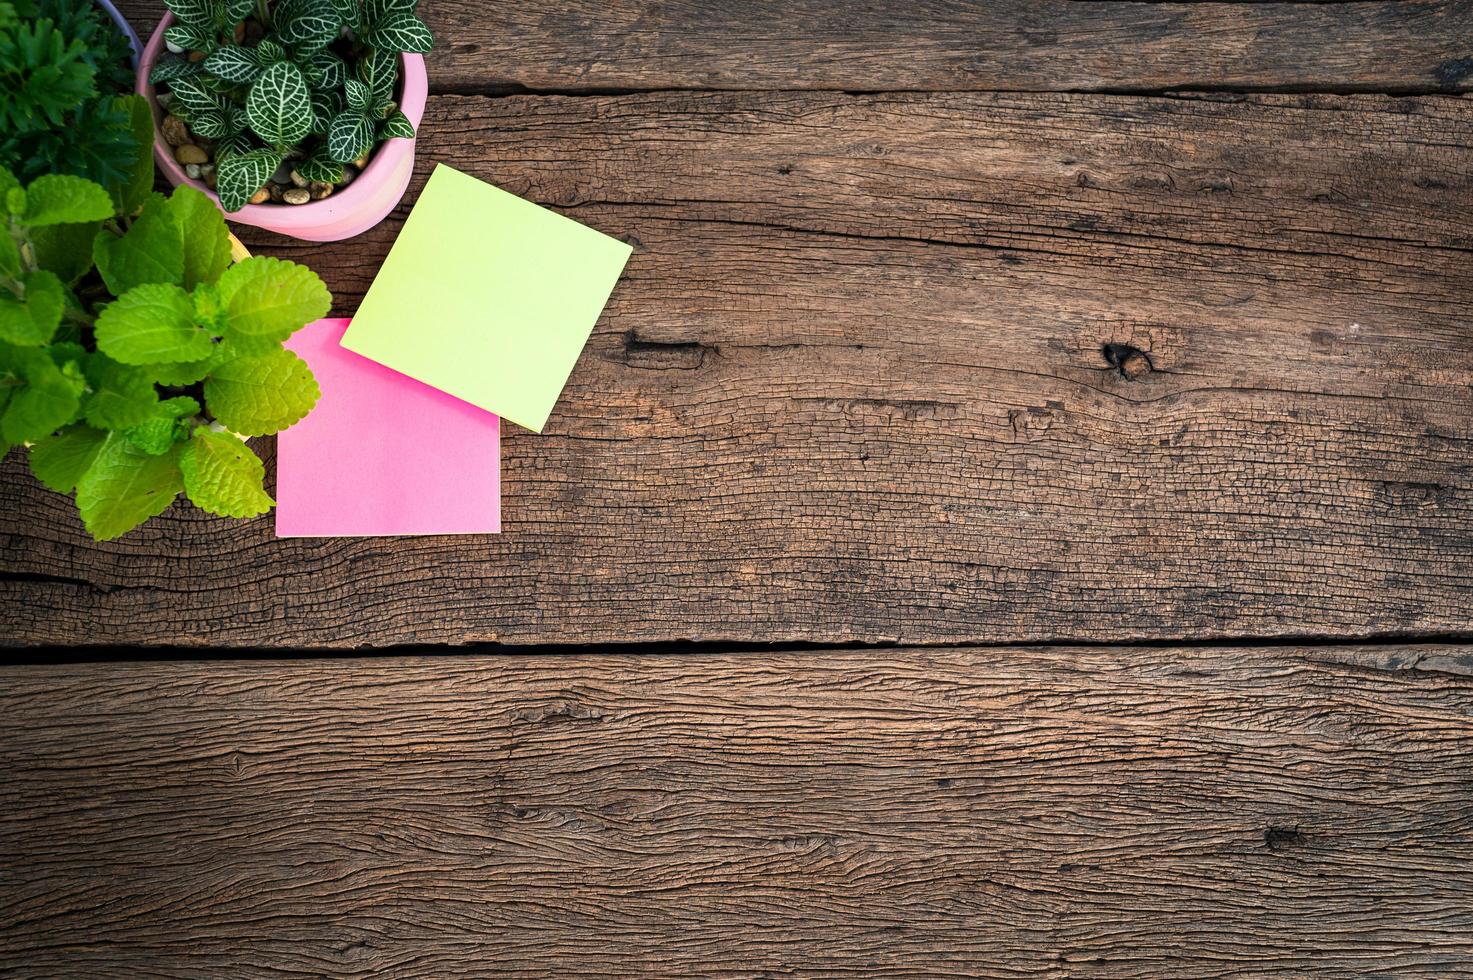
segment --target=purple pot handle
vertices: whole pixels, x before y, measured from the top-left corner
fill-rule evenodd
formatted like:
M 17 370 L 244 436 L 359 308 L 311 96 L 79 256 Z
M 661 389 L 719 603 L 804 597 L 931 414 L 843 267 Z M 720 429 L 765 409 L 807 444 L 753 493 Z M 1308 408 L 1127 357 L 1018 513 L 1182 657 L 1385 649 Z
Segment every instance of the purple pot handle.
M 136 71 L 142 50 L 142 45 L 138 35 L 126 19 L 110 0 L 95 0 L 96 4 L 105 11 L 118 29 L 128 40 L 132 53 L 132 66 Z

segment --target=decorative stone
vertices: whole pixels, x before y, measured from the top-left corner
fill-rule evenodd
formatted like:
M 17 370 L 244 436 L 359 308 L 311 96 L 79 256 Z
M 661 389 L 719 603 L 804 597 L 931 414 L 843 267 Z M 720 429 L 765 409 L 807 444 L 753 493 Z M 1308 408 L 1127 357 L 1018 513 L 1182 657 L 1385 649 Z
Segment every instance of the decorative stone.
M 165 45 L 168 51 L 173 54 L 180 55 L 185 53 L 185 49 L 181 46 L 174 43 L 166 38 Z
M 267 187 L 272 201 L 279 203 L 283 200 L 284 191 L 282 185 L 278 184 L 273 181 L 268 183 Z
M 313 200 L 321 200 L 331 195 L 334 189 L 333 185 L 325 183 L 315 182 L 311 184 L 310 193 Z
M 234 27 L 233 37 L 236 44 L 240 44 L 246 36 L 246 25 L 245 21 L 241 21 Z
M 312 198 L 311 192 L 304 188 L 294 187 L 284 191 L 283 198 L 287 204 L 298 205 L 308 203 Z
M 190 142 L 190 134 L 187 126 L 182 119 L 173 115 L 166 115 L 163 120 L 161 126 L 162 135 L 168 144 L 176 147 Z
M 308 187 L 310 182 L 306 178 L 302 176 L 298 170 L 292 169 L 289 175 L 290 180 L 297 188 Z
M 352 162 L 354 166 L 361 170 L 367 166 L 369 158 L 369 154 L 367 152 Z
M 185 171 L 188 177 L 197 180 L 201 178 L 201 164 L 191 163 L 185 166 Z
M 344 171 L 342 179 L 336 183 L 340 188 L 348 185 L 356 176 L 358 172 L 353 166 L 349 165 L 344 167 Z
M 263 204 L 272 199 L 272 193 L 265 185 L 254 193 L 249 200 L 249 204 Z
M 217 185 L 217 176 L 212 168 L 204 173 L 203 179 L 205 184 L 211 189 L 215 189 Z
M 201 62 L 206 56 L 205 52 L 201 51 L 193 50 L 188 52 L 186 56 L 188 61 L 193 62 Z
M 207 163 L 209 158 L 204 149 L 193 144 L 185 143 L 175 148 L 174 155 L 179 163 L 185 165 Z

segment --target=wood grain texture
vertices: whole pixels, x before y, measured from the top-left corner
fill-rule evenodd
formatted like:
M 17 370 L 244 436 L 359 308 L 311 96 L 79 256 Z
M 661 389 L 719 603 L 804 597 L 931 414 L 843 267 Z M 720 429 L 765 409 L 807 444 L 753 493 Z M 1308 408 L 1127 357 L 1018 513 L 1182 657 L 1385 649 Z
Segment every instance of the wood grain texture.
M 114 663 L 10 668 L 0 696 L 0 967 L 7 976 L 300 977 L 1032 977 L 1457 976 L 1473 969 L 1473 656 L 1467 646 L 1363 649 L 914 649 L 687 656 L 439 657 L 325 661 Z
M 1473 86 L 1473 4 L 1466 0 L 1338 3 L 1078 2 L 1071 0 L 919 0 L 855 3 L 830 0 L 584 0 L 487 4 L 476 0 L 426 0 L 424 11 L 438 44 L 428 63 L 433 89 L 461 93 L 670 89 L 1140 91 L 1185 87 L 1383 91 L 1466 91 Z M 153 28 L 163 8 L 156 0 L 128 0 L 120 5 L 141 33 Z
M 181 507 L 116 544 L 88 543 L 66 500 L 45 493 L 14 458 L 0 472 L 0 610 L 10 643 L 151 643 L 347 647 L 422 642 L 572 643 L 656 640 L 987 641 L 1311 635 L 1347 637 L 1466 633 L 1473 562 L 1473 102 L 1444 98 L 1258 96 L 1226 100 L 1040 95 L 770 95 L 719 93 L 570 98 L 434 98 L 427 114 L 418 181 L 440 159 L 633 241 L 637 250 L 544 435 L 506 427 L 502 537 L 275 541 L 268 521 L 220 522 Z M 350 312 L 395 234 L 408 202 L 391 221 L 348 245 L 309 246 L 256 235 L 256 248 L 311 263 Z M 1112 367 L 1107 344 L 1146 354 Z

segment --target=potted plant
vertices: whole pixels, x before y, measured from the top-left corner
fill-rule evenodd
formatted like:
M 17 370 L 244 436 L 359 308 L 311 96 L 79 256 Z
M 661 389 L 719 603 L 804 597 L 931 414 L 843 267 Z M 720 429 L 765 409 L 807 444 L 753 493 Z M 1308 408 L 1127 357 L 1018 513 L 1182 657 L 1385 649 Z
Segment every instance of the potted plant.
M 188 183 L 212 195 L 234 220 L 312 241 L 332 241 L 354 236 L 382 220 L 402 198 L 412 174 L 415 130 L 422 113 L 427 89 L 423 53 L 430 49 L 431 35 L 415 14 L 417 0 L 166 0 L 170 10 L 144 49 L 137 88 L 155 107 L 157 121 L 156 158 L 164 175 L 175 185 Z
M 133 172 L 140 145 L 147 149 L 153 138 L 146 103 L 131 93 L 138 47 L 136 35 L 117 11 L 103 0 L 97 6 L 83 0 L 21 0 L 0 4 L 0 165 L 27 181 L 48 173 L 70 173 L 114 188 Z
M 18 443 L 29 446 L 29 467 L 53 491 L 72 493 L 87 530 L 99 541 L 115 538 L 165 510 L 181 491 L 199 508 L 221 516 L 247 517 L 265 513 L 274 503 L 263 489 L 264 466 L 243 437 L 273 433 L 305 417 L 317 400 L 319 390 L 306 363 L 281 345 L 297 328 L 328 313 L 331 299 L 321 280 L 306 267 L 266 257 L 232 263 L 231 240 L 216 204 L 191 187 L 178 187 L 168 199 L 133 181 L 121 201 L 98 184 L 72 175 L 44 175 L 26 183 L 0 169 L 0 439 L 0 452 Z

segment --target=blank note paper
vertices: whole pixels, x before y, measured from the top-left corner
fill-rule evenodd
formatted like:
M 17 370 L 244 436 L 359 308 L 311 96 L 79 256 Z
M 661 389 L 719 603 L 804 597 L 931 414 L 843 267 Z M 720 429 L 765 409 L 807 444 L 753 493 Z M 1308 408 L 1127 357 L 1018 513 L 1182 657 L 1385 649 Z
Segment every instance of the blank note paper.
M 276 532 L 283 537 L 411 535 L 499 532 L 500 528 L 499 420 L 496 416 L 340 347 L 348 319 L 327 319 L 308 324 L 285 344 L 308 362 L 321 388 L 320 401 L 305 419 L 278 435 Z
M 535 431 L 541 431 L 632 250 L 629 245 L 441 164 L 434 171 L 357 312 L 343 342 L 347 348 Z

